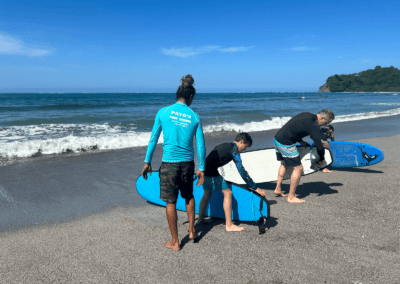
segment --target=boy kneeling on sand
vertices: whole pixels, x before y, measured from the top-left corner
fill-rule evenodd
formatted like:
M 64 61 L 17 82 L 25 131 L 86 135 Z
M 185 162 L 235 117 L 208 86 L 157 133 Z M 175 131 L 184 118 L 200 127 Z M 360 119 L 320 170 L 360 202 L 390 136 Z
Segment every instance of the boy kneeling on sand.
M 213 191 L 220 191 L 224 196 L 223 206 L 226 219 L 226 231 L 243 231 L 244 227 L 239 227 L 233 224 L 231 214 L 232 216 L 232 185 L 224 180 L 224 178 L 218 173 L 218 168 L 225 165 L 233 160 L 241 176 L 250 188 L 262 196 L 266 196 L 266 193 L 262 189 L 258 188 L 242 165 L 242 161 L 239 152 L 245 151 L 247 147 L 251 147 L 252 143 L 252 139 L 248 133 L 239 133 L 233 143 L 224 143 L 215 147 L 206 158 L 203 187 L 204 189 L 204 194 L 200 203 L 199 212 L 198 223 L 202 222 L 204 217 L 204 213 L 209 199 Z

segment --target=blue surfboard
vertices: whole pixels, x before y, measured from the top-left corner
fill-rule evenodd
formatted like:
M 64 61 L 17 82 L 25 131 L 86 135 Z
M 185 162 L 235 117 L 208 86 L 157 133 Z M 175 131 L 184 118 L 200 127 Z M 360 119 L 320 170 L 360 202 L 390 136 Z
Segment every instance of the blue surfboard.
M 252 193 L 250 190 L 233 185 L 232 186 L 232 220 L 249 221 L 257 221 L 261 217 L 269 218 L 270 214 L 268 201 L 256 193 Z M 153 171 L 146 181 L 142 176 L 139 176 L 136 182 L 136 187 L 137 191 L 142 197 L 148 201 L 162 206 L 166 206 L 166 203 L 160 199 L 160 183 L 159 172 Z M 219 192 L 213 192 L 206 208 L 205 216 L 216 217 L 225 219 L 225 214 L 223 208 L 223 193 Z M 200 202 L 204 192 L 204 190 L 202 186 L 197 187 L 196 182 L 198 181 L 194 181 L 193 189 L 193 193 L 195 201 L 195 213 L 198 214 Z M 177 210 L 186 211 L 185 200 L 179 195 L 176 206 Z
M 383 151 L 377 147 L 367 144 L 355 142 L 349 142 L 333 141 L 329 143 L 333 158 L 333 162 L 330 166 L 333 168 L 346 168 L 361 167 L 368 166 L 376 164 L 380 162 L 384 159 Z

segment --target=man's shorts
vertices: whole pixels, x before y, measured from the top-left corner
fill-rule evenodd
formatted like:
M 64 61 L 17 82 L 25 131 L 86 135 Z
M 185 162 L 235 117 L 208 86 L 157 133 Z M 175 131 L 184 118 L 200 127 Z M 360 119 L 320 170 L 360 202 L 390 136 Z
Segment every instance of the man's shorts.
M 287 167 L 293 167 L 301 165 L 301 162 L 298 150 L 297 149 L 296 144 L 290 145 L 284 145 L 280 143 L 274 139 L 276 155 L 278 161 L 284 161 Z
M 232 185 L 230 183 L 226 182 L 222 176 L 210 177 L 206 176 L 204 177 L 203 188 L 204 190 L 219 191 L 229 188 L 230 189 L 232 189 Z
M 178 198 L 179 191 L 181 192 L 181 196 L 186 200 L 190 200 L 193 196 L 193 192 L 194 170 L 195 169 L 194 160 L 189 162 L 185 162 L 171 163 L 162 162 L 159 170 L 160 182 L 160 199 L 168 203 L 176 203 Z

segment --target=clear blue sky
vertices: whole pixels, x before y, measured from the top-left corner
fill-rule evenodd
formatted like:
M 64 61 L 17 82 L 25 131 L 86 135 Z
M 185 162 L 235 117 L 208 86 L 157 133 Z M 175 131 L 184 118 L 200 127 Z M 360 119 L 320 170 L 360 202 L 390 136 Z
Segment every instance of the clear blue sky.
M 360 1 L 283 1 L 150 1 L 69 1 L 65 0 L 19 1 L 0 1 L 0 91 L 66 91 L 175 91 L 182 76 L 189 73 L 193 75 L 197 92 L 258 91 L 317 91 L 330 75 L 353 73 L 373 68 L 377 65 L 400 68 L 400 0 Z

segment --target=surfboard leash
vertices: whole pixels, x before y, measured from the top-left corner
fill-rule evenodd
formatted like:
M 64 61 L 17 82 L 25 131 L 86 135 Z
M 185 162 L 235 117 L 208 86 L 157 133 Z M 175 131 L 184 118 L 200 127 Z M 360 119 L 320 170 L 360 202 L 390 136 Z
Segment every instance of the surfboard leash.
M 251 190 L 252 204 L 252 211 L 254 220 L 258 226 L 259 230 L 259 235 L 264 234 L 266 231 L 265 224 L 267 220 L 270 216 L 268 200 L 265 197 L 261 196 L 260 197 L 260 207 L 254 205 L 253 194 L 253 190 Z M 263 206 L 263 201 L 265 200 L 268 210 L 268 217 L 263 216 L 262 212 Z M 260 217 L 257 222 L 255 215 L 254 207 L 256 207 L 259 211 L 261 216 Z

